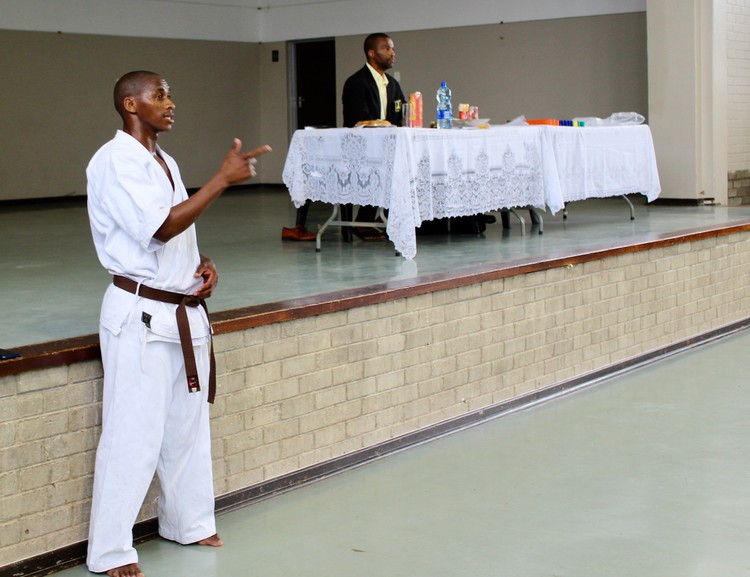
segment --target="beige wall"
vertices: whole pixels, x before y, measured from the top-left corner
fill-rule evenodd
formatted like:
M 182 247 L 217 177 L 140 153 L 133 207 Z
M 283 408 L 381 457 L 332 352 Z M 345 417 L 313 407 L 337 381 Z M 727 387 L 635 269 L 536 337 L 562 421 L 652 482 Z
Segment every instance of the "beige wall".
M 161 144 L 178 160 L 187 187 L 198 187 L 213 173 L 235 135 L 241 137 L 247 146 L 269 143 L 275 151 L 261 160 L 258 182 L 280 183 L 288 142 L 286 42 L 268 44 L 150 39 L 0 30 L 0 72 L 4 93 L 0 103 L 0 200 L 85 195 L 85 165 L 95 151 L 120 125 L 111 103 L 112 83 L 125 71 L 142 68 L 158 71 L 170 81 L 176 103 L 177 121 L 173 133 L 162 136 Z M 433 92 L 442 79 L 449 81 L 456 101 L 478 104 L 483 115 L 498 123 L 522 114 L 532 117 L 606 116 L 620 110 L 647 113 L 645 13 L 613 15 L 394 33 L 398 55 L 396 70 L 406 93 L 420 89 L 426 96 L 426 119 L 432 118 Z M 363 64 L 362 36 L 336 38 L 337 95 L 346 78 Z M 279 63 L 271 62 L 271 50 L 280 50 Z
M 288 148 L 289 136 L 288 105 L 288 87 L 287 44 L 283 42 L 258 45 L 260 78 L 259 86 L 260 94 L 260 109 L 258 117 L 252 121 L 257 122 L 262 134 L 261 140 L 272 147 L 273 152 L 263 158 L 263 168 L 262 181 L 269 183 L 282 183 L 281 176 Z M 272 54 L 273 50 L 278 50 L 279 54 L 278 62 L 272 62 Z
M 118 76 L 132 69 L 149 69 L 163 74 L 170 83 L 176 105 L 177 122 L 173 134 L 164 134 L 159 143 L 179 161 L 183 179 L 188 187 L 199 186 L 215 171 L 236 135 L 251 143 L 261 140 L 260 128 L 255 120 L 261 116 L 257 44 L 148 39 L 28 32 L 0 31 L 0 74 L 4 94 L 0 101 L 0 138 L 3 144 L 0 159 L 0 199 L 55 197 L 85 194 L 85 167 L 92 154 L 122 126 L 112 106 L 112 88 Z
M 750 308 L 750 231 L 683 242 L 535 272 L 219 335 L 216 340 L 220 395 L 211 409 L 215 488 L 220 496 L 458 417 L 627 360 L 745 319 Z M 101 364 L 90 361 L 0 378 L 0 567 L 86 539 L 95 449 L 100 424 Z M 143 507 L 141 518 L 155 515 L 154 490 Z

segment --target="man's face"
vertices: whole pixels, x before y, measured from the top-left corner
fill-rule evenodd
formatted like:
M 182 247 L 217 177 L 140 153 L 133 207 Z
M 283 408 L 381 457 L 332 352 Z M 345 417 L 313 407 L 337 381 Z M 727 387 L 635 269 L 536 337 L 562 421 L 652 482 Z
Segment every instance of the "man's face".
M 140 93 L 132 96 L 132 110 L 144 126 L 156 133 L 171 130 L 174 123 L 174 113 L 175 105 L 171 99 L 170 88 L 166 81 L 154 75 L 143 80 Z
M 369 63 L 375 68 L 381 72 L 383 72 L 393 67 L 395 60 L 395 52 L 393 40 L 389 38 L 379 38 L 376 42 L 375 49 L 368 50 Z

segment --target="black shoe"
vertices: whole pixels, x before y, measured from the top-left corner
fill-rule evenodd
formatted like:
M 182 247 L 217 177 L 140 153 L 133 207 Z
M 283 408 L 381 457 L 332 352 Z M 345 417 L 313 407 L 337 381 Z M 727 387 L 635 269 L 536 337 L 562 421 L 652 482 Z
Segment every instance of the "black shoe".
M 353 227 L 352 232 L 355 236 L 365 241 L 378 241 L 387 240 L 386 234 L 376 228 L 372 227 Z

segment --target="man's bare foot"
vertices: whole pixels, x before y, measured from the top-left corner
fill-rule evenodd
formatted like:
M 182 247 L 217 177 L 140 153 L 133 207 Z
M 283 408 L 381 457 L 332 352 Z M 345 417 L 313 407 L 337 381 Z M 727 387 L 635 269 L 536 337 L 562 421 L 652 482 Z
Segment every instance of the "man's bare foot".
M 144 573 L 140 569 L 137 564 L 133 563 L 111 569 L 105 572 L 111 577 L 145 577 Z
M 217 533 L 211 536 L 201 540 L 196 543 L 199 545 L 217 547 L 221 547 L 223 544 L 223 542 Z

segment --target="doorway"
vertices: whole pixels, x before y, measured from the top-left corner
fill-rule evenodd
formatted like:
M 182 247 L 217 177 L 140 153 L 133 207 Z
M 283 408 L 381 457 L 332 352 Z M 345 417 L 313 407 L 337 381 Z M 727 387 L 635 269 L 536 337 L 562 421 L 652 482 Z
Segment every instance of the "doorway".
M 290 73 L 290 126 L 292 130 L 301 129 L 307 126 L 320 127 L 333 127 L 337 126 L 336 104 L 335 39 L 316 39 L 312 40 L 291 41 L 287 52 L 291 60 L 289 67 Z

